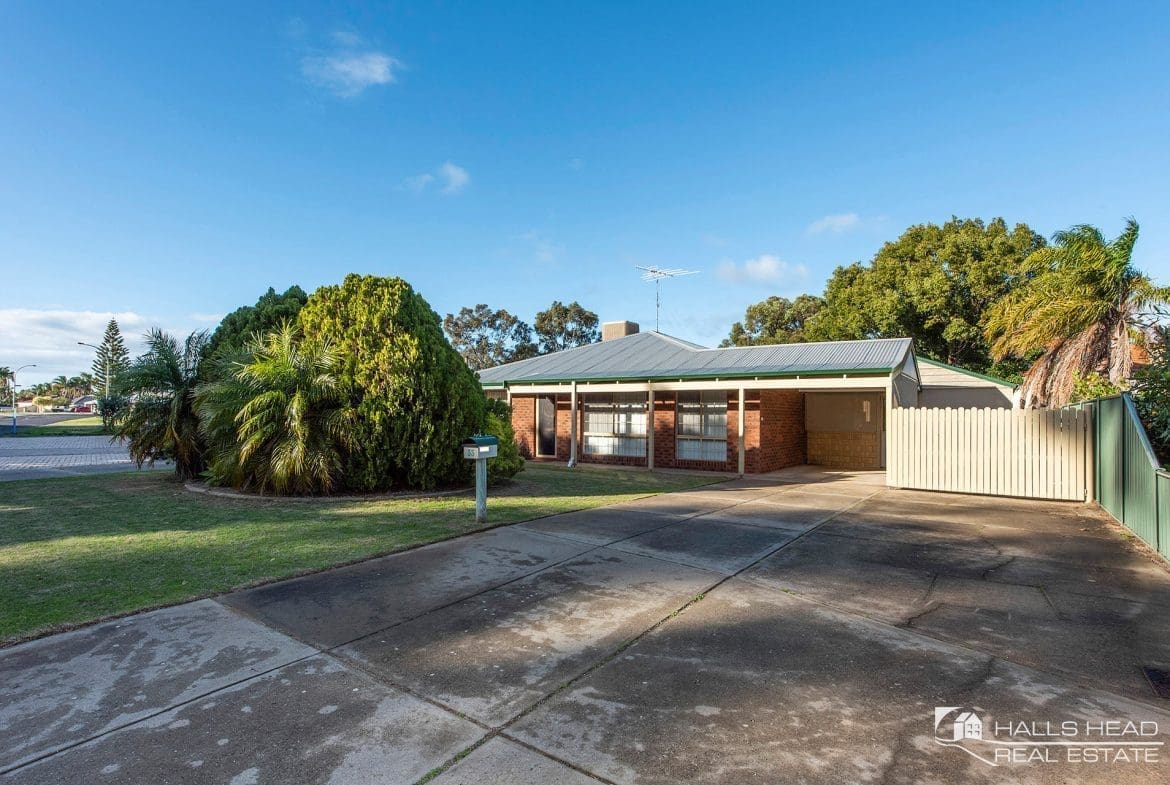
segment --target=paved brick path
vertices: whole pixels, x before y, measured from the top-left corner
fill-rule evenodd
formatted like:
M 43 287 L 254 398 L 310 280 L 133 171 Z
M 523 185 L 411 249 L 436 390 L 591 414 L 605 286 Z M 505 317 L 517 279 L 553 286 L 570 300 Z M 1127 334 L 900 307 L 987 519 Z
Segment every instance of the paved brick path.
M 105 436 L 45 437 L 0 438 L 0 481 L 9 480 L 34 479 L 127 470 L 135 467 L 124 445 L 112 442 Z

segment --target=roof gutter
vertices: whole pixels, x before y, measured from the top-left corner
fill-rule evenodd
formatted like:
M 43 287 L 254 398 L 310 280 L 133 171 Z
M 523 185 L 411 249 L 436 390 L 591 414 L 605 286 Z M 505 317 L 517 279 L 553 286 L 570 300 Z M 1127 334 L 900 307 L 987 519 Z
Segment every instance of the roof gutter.
M 480 382 L 482 387 L 506 387 L 513 384 L 569 384 L 573 382 L 595 383 L 620 382 L 643 383 L 678 381 L 718 381 L 722 379 L 754 379 L 820 377 L 876 376 L 889 374 L 899 366 L 893 367 L 803 371 L 797 372 L 761 372 L 757 371 L 711 374 L 671 374 L 652 376 L 576 377 L 521 378 L 499 381 Z

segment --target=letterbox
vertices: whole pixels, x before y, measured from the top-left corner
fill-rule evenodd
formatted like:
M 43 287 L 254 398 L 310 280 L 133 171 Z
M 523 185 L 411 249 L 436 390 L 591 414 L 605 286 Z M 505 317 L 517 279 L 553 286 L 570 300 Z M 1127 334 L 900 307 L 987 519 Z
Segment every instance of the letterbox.
M 498 438 L 490 435 L 475 435 L 462 441 L 464 458 L 471 460 L 476 460 L 496 457 L 498 453 Z

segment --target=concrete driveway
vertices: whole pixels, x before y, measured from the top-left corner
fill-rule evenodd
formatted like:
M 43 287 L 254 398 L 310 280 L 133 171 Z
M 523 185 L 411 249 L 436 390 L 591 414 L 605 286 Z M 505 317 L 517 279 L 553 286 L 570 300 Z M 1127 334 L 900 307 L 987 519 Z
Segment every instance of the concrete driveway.
M 1101 514 L 1080 506 L 885 490 L 879 476 L 800 471 L 736 481 L 503 528 L 332 571 L 109 623 L 0 650 L 0 768 L 12 783 L 415 783 L 631 783 L 1168 782 L 1170 700 L 1158 696 L 1143 667 L 1170 671 L 1170 574 L 1120 536 Z M 963 732 L 983 737 L 954 740 L 955 721 Z

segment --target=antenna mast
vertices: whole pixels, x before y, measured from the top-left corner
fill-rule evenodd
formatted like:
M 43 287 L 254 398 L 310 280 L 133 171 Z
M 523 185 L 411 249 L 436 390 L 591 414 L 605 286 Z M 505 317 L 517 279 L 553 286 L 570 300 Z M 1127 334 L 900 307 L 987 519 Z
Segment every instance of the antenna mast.
M 659 332 L 660 302 L 660 281 L 666 278 L 674 278 L 682 276 L 696 274 L 700 271 L 677 268 L 662 268 L 655 266 L 644 267 L 635 265 L 636 269 L 643 270 L 642 280 L 647 282 L 654 281 L 656 291 L 656 315 L 655 332 Z

